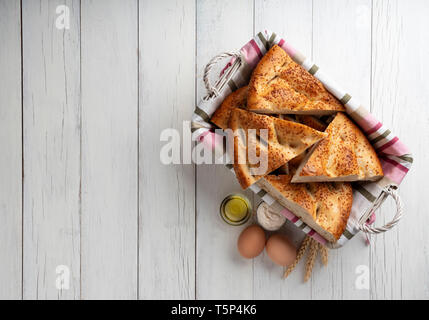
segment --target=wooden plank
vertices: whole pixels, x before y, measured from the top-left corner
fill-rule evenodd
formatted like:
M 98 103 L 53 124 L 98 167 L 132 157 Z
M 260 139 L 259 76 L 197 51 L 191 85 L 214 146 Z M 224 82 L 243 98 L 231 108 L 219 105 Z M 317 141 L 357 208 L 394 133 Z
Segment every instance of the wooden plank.
M 352 95 L 358 97 L 363 105 L 370 109 L 371 63 L 371 0 L 351 0 L 347 1 L 341 0 L 314 1 L 313 14 L 313 61 L 326 71 L 333 79 Z M 358 235 L 342 248 L 330 251 L 330 260 L 327 268 L 322 268 L 319 263 L 312 278 L 312 299 L 369 299 L 369 290 L 354 286 L 358 276 L 356 272 L 363 268 L 369 269 L 369 249 L 366 245 L 362 235 Z
M 21 90 L 21 17 L 20 2 L 14 1 L 0 0 L 0 42 L 2 46 L 0 53 L 0 116 L 1 120 L 0 133 L 0 144 L 2 148 L 0 155 L 0 202 L 0 216 L 2 221 L 0 227 L 0 299 L 20 299 L 22 295 L 22 192 L 22 167 Z
M 82 37 L 81 48 L 82 92 L 82 223 L 81 249 L 82 299 L 137 299 L 137 229 L 138 213 L 137 209 L 138 195 L 138 125 L 137 121 L 138 109 L 138 10 L 136 1 L 110 1 L 81 1 L 81 29 Z
M 280 36 L 306 56 L 311 58 L 312 46 L 312 0 L 295 1 L 293 0 L 255 0 L 255 32 L 259 32 L 266 28 Z
M 160 142 L 160 133 L 167 128 L 177 129 L 182 136 L 182 124 L 184 120 L 189 120 L 194 108 L 195 82 L 195 1 L 160 1 L 155 4 L 149 0 L 140 0 L 139 5 L 139 30 L 140 60 L 139 77 L 140 81 L 139 118 L 140 131 L 139 136 L 140 163 L 139 224 L 139 297 L 143 299 L 195 299 L 195 183 L 194 166 L 190 164 L 180 165 L 163 165 L 160 160 L 160 151 L 165 142 Z
M 196 295 L 198 299 L 253 299 L 253 273 L 253 261 L 244 259 L 240 257 L 236 247 L 237 238 L 243 227 L 235 227 L 225 224 L 219 215 L 219 206 L 224 197 L 231 193 L 244 193 L 253 201 L 253 195 L 251 191 L 243 192 L 233 174 L 222 165 L 198 165 L 196 182 L 197 190 L 197 246 Z M 238 49 L 252 38 L 253 30 L 253 2 L 248 0 L 232 1 L 197 1 L 197 102 L 207 93 L 202 80 L 204 67 L 212 57 L 222 52 Z M 213 71 L 211 80 L 215 80 L 218 73 L 223 65 L 219 64 L 218 68 Z
M 286 40 L 306 56 L 311 57 L 312 47 L 312 1 L 310 0 L 296 2 L 291 0 L 285 1 L 265 1 L 259 0 L 255 2 L 255 28 L 256 32 L 264 28 L 268 28 Z M 285 280 L 282 279 L 283 269 L 272 262 L 264 251 L 262 255 L 255 259 L 254 276 L 254 295 L 255 299 L 307 299 L 311 297 L 311 283 L 303 284 L 304 268 L 303 263 L 299 264 L 294 272 Z M 292 239 L 298 248 L 305 235 L 291 223 L 287 222 L 281 230 L 285 235 Z
M 429 45 L 423 31 L 429 28 L 427 17 L 429 6 L 428 1 L 373 1 L 373 36 L 372 99 L 373 113 L 405 143 L 413 153 L 415 161 L 399 190 L 404 204 L 404 217 L 396 228 L 383 235 L 374 237 L 371 249 L 371 299 L 429 299 L 429 273 L 429 261 L 427 255 L 429 244 L 426 228 L 429 223 L 424 197 L 429 192 L 429 188 L 425 178 L 429 175 L 427 146 L 429 139 L 429 133 L 427 129 L 429 88 L 425 71 L 429 69 L 428 59 Z M 396 211 L 392 200 L 385 202 L 382 210 L 377 213 L 377 226 L 389 221 Z
M 23 24 L 23 114 L 24 136 L 24 219 L 23 224 L 24 254 L 23 294 L 25 299 L 75 299 L 80 297 L 79 215 L 80 201 L 80 111 L 79 94 L 80 90 L 79 27 L 79 1 L 65 1 L 70 11 L 70 29 L 57 29 L 55 22 L 57 18 L 56 7 L 62 5 L 64 1 L 24 1 L 22 10 Z M 57 289 L 57 266 L 65 265 L 69 272 L 69 289 L 65 278 L 64 288 Z

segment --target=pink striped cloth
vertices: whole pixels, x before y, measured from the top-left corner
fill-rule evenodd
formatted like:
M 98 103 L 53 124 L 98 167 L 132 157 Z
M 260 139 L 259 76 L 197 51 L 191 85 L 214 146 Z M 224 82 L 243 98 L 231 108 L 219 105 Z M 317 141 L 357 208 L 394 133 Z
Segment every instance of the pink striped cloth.
M 219 136 L 212 131 L 213 127 L 209 121 L 211 116 L 227 95 L 248 83 L 252 71 L 266 52 L 275 44 L 279 45 L 295 61 L 321 81 L 327 89 L 345 105 L 347 113 L 360 127 L 366 135 L 378 154 L 384 171 L 384 177 L 376 182 L 362 182 L 353 184 L 354 194 L 353 205 L 346 229 L 338 241 L 334 244 L 328 244 L 332 247 L 338 247 L 343 245 L 359 232 L 358 225 L 363 217 L 369 218 L 371 224 L 374 220 L 373 205 L 377 202 L 384 201 L 386 188 L 397 188 L 409 170 L 413 161 L 412 155 L 406 146 L 401 142 L 397 136 L 376 119 L 361 105 L 357 99 L 339 86 L 333 81 L 315 64 L 294 48 L 282 38 L 270 31 L 264 30 L 258 34 L 240 49 L 241 59 L 231 60 L 222 71 L 222 75 L 235 63 L 241 64 L 237 70 L 222 88 L 218 88 L 219 96 L 210 95 L 202 100 L 197 106 L 192 118 L 192 125 L 193 139 L 209 145 L 213 148 L 222 148 L 223 142 L 223 137 Z M 322 244 L 327 244 L 327 240 L 305 224 L 301 219 L 285 208 L 282 212 L 289 221 Z M 276 201 L 256 184 L 249 187 L 266 202 L 271 205 Z M 230 163 L 225 165 L 232 170 Z

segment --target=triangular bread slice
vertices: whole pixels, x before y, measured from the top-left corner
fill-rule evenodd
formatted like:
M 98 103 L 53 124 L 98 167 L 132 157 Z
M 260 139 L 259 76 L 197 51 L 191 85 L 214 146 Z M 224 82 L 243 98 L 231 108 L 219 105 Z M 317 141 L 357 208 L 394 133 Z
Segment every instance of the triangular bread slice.
M 331 94 L 325 89 L 321 82 L 308 72 L 304 68 L 293 61 L 285 51 L 275 44 L 262 58 L 254 70 L 252 74 L 249 86 L 247 105 L 248 110 L 260 113 L 289 114 L 331 114 L 337 111 L 345 111 L 344 106 Z
M 341 181 L 377 180 L 383 176 L 383 171 L 379 160 L 374 149 L 360 129 L 343 113 L 338 113 L 325 131 L 328 135 L 328 137 L 312 148 L 306 157 L 302 162 L 294 176 L 291 182 Z
M 234 132 L 234 168 L 237 178 L 244 190 L 263 176 L 273 171 L 283 165 L 326 136 L 326 134 L 313 129 L 304 125 L 264 115 L 260 115 L 237 108 L 232 109 L 228 125 Z M 262 164 L 251 158 L 252 152 L 259 158 L 264 156 L 268 163 Z M 258 167 L 262 170 L 265 166 L 263 172 L 253 173 Z M 266 129 L 266 137 L 260 133 L 262 129 Z M 254 129 L 257 134 L 250 134 L 250 129 Z
M 224 130 L 228 128 L 228 123 L 230 116 L 231 110 L 234 108 L 241 108 L 246 109 L 247 91 L 247 86 L 244 87 L 240 88 L 230 94 L 225 98 L 220 107 L 216 110 L 211 119 L 211 122 Z
M 353 191 L 350 183 L 343 182 L 327 183 L 309 183 L 295 184 L 291 183 L 292 175 L 268 175 L 259 181 L 258 185 L 275 198 L 282 205 L 299 217 L 310 227 L 330 242 L 336 242 L 345 230 L 352 206 L 353 200 Z

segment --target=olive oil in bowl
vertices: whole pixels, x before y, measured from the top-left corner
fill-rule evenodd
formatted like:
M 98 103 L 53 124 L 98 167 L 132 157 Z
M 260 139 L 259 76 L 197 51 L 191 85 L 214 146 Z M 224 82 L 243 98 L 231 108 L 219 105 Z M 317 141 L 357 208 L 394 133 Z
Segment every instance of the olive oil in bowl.
M 231 225 L 241 225 L 247 222 L 252 214 L 252 210 L 251 205 L 248 199 L 242 195 L 238 194 L 229 195 L 222 201 L 220 209 L 220 214 L 223 220 L 227 223 Z

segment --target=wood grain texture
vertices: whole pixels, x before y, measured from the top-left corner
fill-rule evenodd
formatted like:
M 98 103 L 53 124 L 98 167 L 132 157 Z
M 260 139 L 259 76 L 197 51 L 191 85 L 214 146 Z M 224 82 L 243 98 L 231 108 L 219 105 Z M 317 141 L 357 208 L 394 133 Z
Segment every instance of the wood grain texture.
M 23 112 L 24 138 L 24 188 L 23 255 L 24 259 L 23 294 L 25 299 L 75 299 L 80 297 L 80 257 L 79 244 L 80 225 L 79 216 L 80 200 L 79 196 L 80 184 L 80 116 L 79 1 L 66 1 L 70 11 L 70 30 L 58 30 L 55 25 L 57 5 L 64 4 L 64 1 L 23 1 L 22 15 L 23 19 Z M 70 271 L 70 288 L 66 290 L 57 290 L 56 285 L 56 268 L 60 265 L 66 265 Z
M 237 238 L 244 226 L 236 227 L 230 226 L 221 220 L 219 213 L 219 206 L 224 197 L 231 193 L 244 193 L 253 202 L 253 195 L 251 191 L 243 192 L 236 179 L 230 171 L 222 165 L 198 165 L 196 184 L 198 189 L 196 201 L 197 207 L 197 251 L 196 255 L 197 263 L 196 277 L 197 283 L 197 299 L 253 299 L 253 261 L 241 258 L 236 247 Z M 238 1 L 197 1 L 197 102 L 206 95 L 206 90 L 201 80 L 204 68 L 210 59 L 221 52 L 239 49 L 243 45 L 253 36 L 253 5 L 252 1 L 242 0 Z M 223 66 L 221 63 L 212 71 L 213 81 Z
M 182 125 L 184 120 L 189 120 L 194 109 L 195 81 L 195 1 L 159 1 L 141 0 L 139 4 L 139 45 L 140 59 L 139 78 L 140 82 L 139 117 L 140 182 L 139 207 L 139 299 L 195 299 L 195 183 L 194 166 L 190 164 L 165 165 L 160 162 L 160 151 L 165 142 L 160 142 L 160 133 L 167 128 L 177 129 L 182 137 Z
M 312 47 L 312 0 L 303 0 L 299 1 L 291 0 L 255 0 L 255 11 L 254 20 L 255 32 L 267 29 L 281 36 L 289 43 L 296 48 L 307 57 L 311 57 Z
M 373 35 L 372 46 L 373 50 L 372 75 L 372 112 L 410 148 L 415 160 L 411 170 L 405 179 L 399 190 L 404 204 L 404 217 L 397 227 L 382 236 L 374 237 L 371 249 L 371 299 L 429 299 L 429 262 L 428 258 L 429 240 L 426 229 L 429 222 L 424 198 L 429 192 L 429 188 L 426 179 L 429 175 L 427 146 L 429 139 L 429 112 L 427 106 L 429 95 L 429 86 L 426 76 L 429 69 L 428 57 L 429 47 L 426 36 L 429 25 L 427 17 L 429 10 L 428 1 L 374 1 L 373 10 Z M 382 210 L 378 212 L 376 225 L 380 225 L 391 220 L 396 211 L 391 199 L 384 204 Z
M 81 276 L 83 299 L 137 299 L 137 270 L 138 172 L 138 58 L 137 54 L 138 42 L 138 19 L 137 0 L 118 1 L 81 1 L 81 28 L 82 32 L 81 55 L 82 85 L 82 184 Z
M 371 63 L 371 0 L 321 0 L 314 1 L 313 14 L 313 61 L 326 72 L 349 93 L 359 99 L 362 105 L 370 109 Z M 365 243 L 363 235 L 359 234 L 343 247 L 337 250 L 330 250 L 330 260 L 327 268 L 323 268 L 318 265 L 311 280 L 312 292 L 312 299 L 369 299 L 369 291 L 365 289 L 360 289 L 354 285 L 358 275 L 356 271 L 359 266 L 369 267 L 369 248 Z
M 22 164 L 21 95 L 21 15 L 20 3 L 16 1 L 0 0 L 0 42 L 2 47 L 0 51 L 0 144 L 1 148 L 0 157 L 0 203 L 0 299 L 20 299 L 22 295 L 22 203 Z

